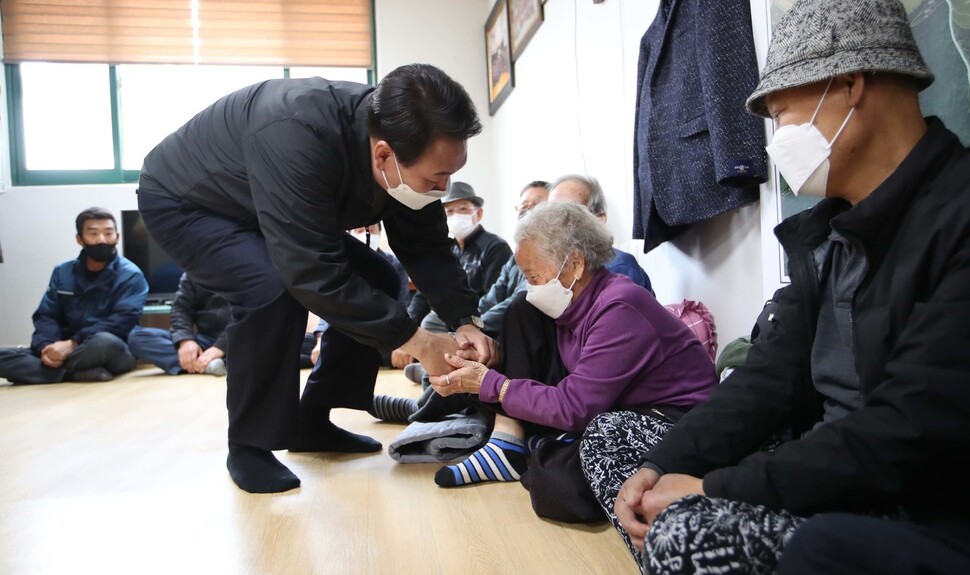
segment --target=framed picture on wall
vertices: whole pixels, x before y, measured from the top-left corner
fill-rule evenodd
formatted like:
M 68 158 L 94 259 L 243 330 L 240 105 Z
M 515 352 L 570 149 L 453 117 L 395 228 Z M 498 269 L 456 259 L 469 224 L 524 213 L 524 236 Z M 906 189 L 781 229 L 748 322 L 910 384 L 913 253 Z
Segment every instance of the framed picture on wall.
M 543 20 L 543 9 L 541 0 L 508 0 L 509 8 L 510 31 L 512 59 L 514 61 L 518 59 L 531 39 L 537 31 Z
M 486 59 L 489 111 L 489 115 L 494 115 L 511 92 L 514 87 L 512 58 L 509 29 L 509 14 L 507 0 L 497 0 L 487 20 L 485 27 Z

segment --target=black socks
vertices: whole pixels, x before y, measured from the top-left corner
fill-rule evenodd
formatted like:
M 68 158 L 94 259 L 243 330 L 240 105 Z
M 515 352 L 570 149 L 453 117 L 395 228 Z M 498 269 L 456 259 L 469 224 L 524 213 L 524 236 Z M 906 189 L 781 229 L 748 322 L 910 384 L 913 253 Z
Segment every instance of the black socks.
M 234 482 L 242 489 L 250 493 L 275 493 L 287 491 L 300 486 L 300 480 L 269 451 L 250 446 L 229 444 L 229 454 L 227 460 L 227 467 Z
M 324 452 L 365 453 L 378 452 L 383 448 L 381 443 L 367 436 L 353 433 L 338 427 L 329 420 L 329 409 L 302 412 L 300 416 L 300 438 L 296 445 L 289 448 L 290 452 Z

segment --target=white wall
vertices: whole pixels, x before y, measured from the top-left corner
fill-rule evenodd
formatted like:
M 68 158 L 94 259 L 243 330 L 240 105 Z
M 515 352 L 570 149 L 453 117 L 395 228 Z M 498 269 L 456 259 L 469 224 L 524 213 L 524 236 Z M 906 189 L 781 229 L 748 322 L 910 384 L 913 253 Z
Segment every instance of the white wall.
M 424 61 L 440 67 L 465 86 L 479 110 L 485 131 L 469 142 L 469 164 L 455 177 L 470 182 L 487 201 L 484 226 L 510 239 L 515 225 L 514 209 L 519 189 L 531 179 L 551 179 L 568 172 L 588 173 L 602 181 L 609 203 L 610 223 L 619 247 L 639 256 L 664 304 L 686 298 L 704 301 L 714 314 L 722 344 L 748 332 L 769 290 L 762 274 L 761 215 L 758 205 L 746 207 L 697 226 L 682 237 L 643 256 L 640 243 L 632 240 L 632 157 L 633 117 L 639 39 L 654 17 L 659 0 L 609 0 L 599 5 L 587 0 L 547 0 L 544 22 L 515 65 L 515 88 L 494 117 L 488 117 L 485 80 L 484 24 L 493 0 L 376 0 L 378 77 L 401 64 Z M 7 180 L 0 194 L 0 241 L 6 261 L 0 267 L 0 345 L 26 344 L 32 330 L 30 318 L 46 285 L 52 266 L 75 255 L 73 219 L 82 208 L 98 204 L 117 213 L 135 206 L 133 186 L 10 188 Z M 6 126 L 5 106 L 0 121 Z
M 472 98 L 481 118 L 484 129 L 482 134 L 470 140 L 468 144 L 468 161 L 465 168 L 456 173 L 453 179 L 471 184 L 478 194 L 485 199 L 483 226 L 494 231 L 501 227 L 497 183 L 493 156 L 495 132 L 492 128 L 488 113 L 484 44 L 484 22 L 490 9 L 490 3 L 480 0 L 376 0 L 377 80 L 399 66 L 412 63 L 427 63 L 439 67 L 462 85 Z
M 662 303 L 672 303 L 684 298 L 702 301 L 712 310 L 722 344 L 748 333 L 764 301 L 760 210 L 756 203 L 691 228 L 685 235 L 644 255 L 641 242 L 631 240 L 633 195 L 632 145 L 639 41 L 656 14 L 659 0 L 609 0 L 599 5 L 585 0 L 549 0 L 545 5 L 545 20 L 515 65 L 515 88 L 491 122 L 494 165 L 501 196 L 502 213 L 511 213 L 517 191 L 532 179 L 551 179 L 568 172 L 586 173 L 600 179 L 608 198 L 610 225 L 619 248 L 638 255 Z M 507 218 L 498 232 L 511 238 L 515 221 Z

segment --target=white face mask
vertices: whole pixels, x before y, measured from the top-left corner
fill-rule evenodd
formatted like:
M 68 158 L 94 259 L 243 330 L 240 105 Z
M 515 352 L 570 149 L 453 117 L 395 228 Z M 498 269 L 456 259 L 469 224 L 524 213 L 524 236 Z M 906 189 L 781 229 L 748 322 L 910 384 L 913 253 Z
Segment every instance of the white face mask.
M 825 198 L 830 165 L 828 159 L 831 152 L 831 147 L 842 131 L 854 112 L 854 106 L 850 111 L 832 141 L 828 142 L 823 135 L 814 124 L 815 120 L 831 84 L 831 79 L 809 123 L 797 125 L 786 125 L 776 131 L 771 143 L 765 149 L 796 196 L 802 194 Z
M 381 234 L 369 234 L 366 232 L 361 233 L 353 232 L 350 234 L 358 240 L 367 245 L 376 252 L 380 246 Z
M 446 195 L 447 191 L 438 191 L 432 190 L 424 194 L 416 192 L 409 186 L 403 182 L 403 178 L 401 174 L 399 163 L 395 155 L 395 161 L 400 182 L 399 186 L 391 188 L 383 170 L 381 172 L 387 187 L 388 194 L 396 200 L 413 210 L 419 210 Z
M 569 288 L 564 287 L 559 280 L 565 265 L 568 260 L 568 255 L 556 277 L 544 285 L 535 285 L 527 284 L 527 291 L 526 300 L 542 312 L 553 319 L 560 317 L 572 300 L 572 294 L 571 290 L 576 281 L 575 277 Z
M 457 240 L 464 240 L 477 226 L 477 222 L 475 222 L 473 214 L 459 214 L 457 213 L 447 217 L 447 222 L 449 235 Z

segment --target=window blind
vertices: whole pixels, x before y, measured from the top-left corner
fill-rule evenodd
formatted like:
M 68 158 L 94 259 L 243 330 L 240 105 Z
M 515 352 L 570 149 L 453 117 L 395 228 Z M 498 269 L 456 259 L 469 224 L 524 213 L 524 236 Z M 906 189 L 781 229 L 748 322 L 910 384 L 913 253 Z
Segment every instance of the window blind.
M 372 62 L 371 0 L 3 0 L 0 4 L 2 14 L 4 61 L 8 63 L 31 61 L 122 63 L 215 64 L 348 67 L 371 68 Z

